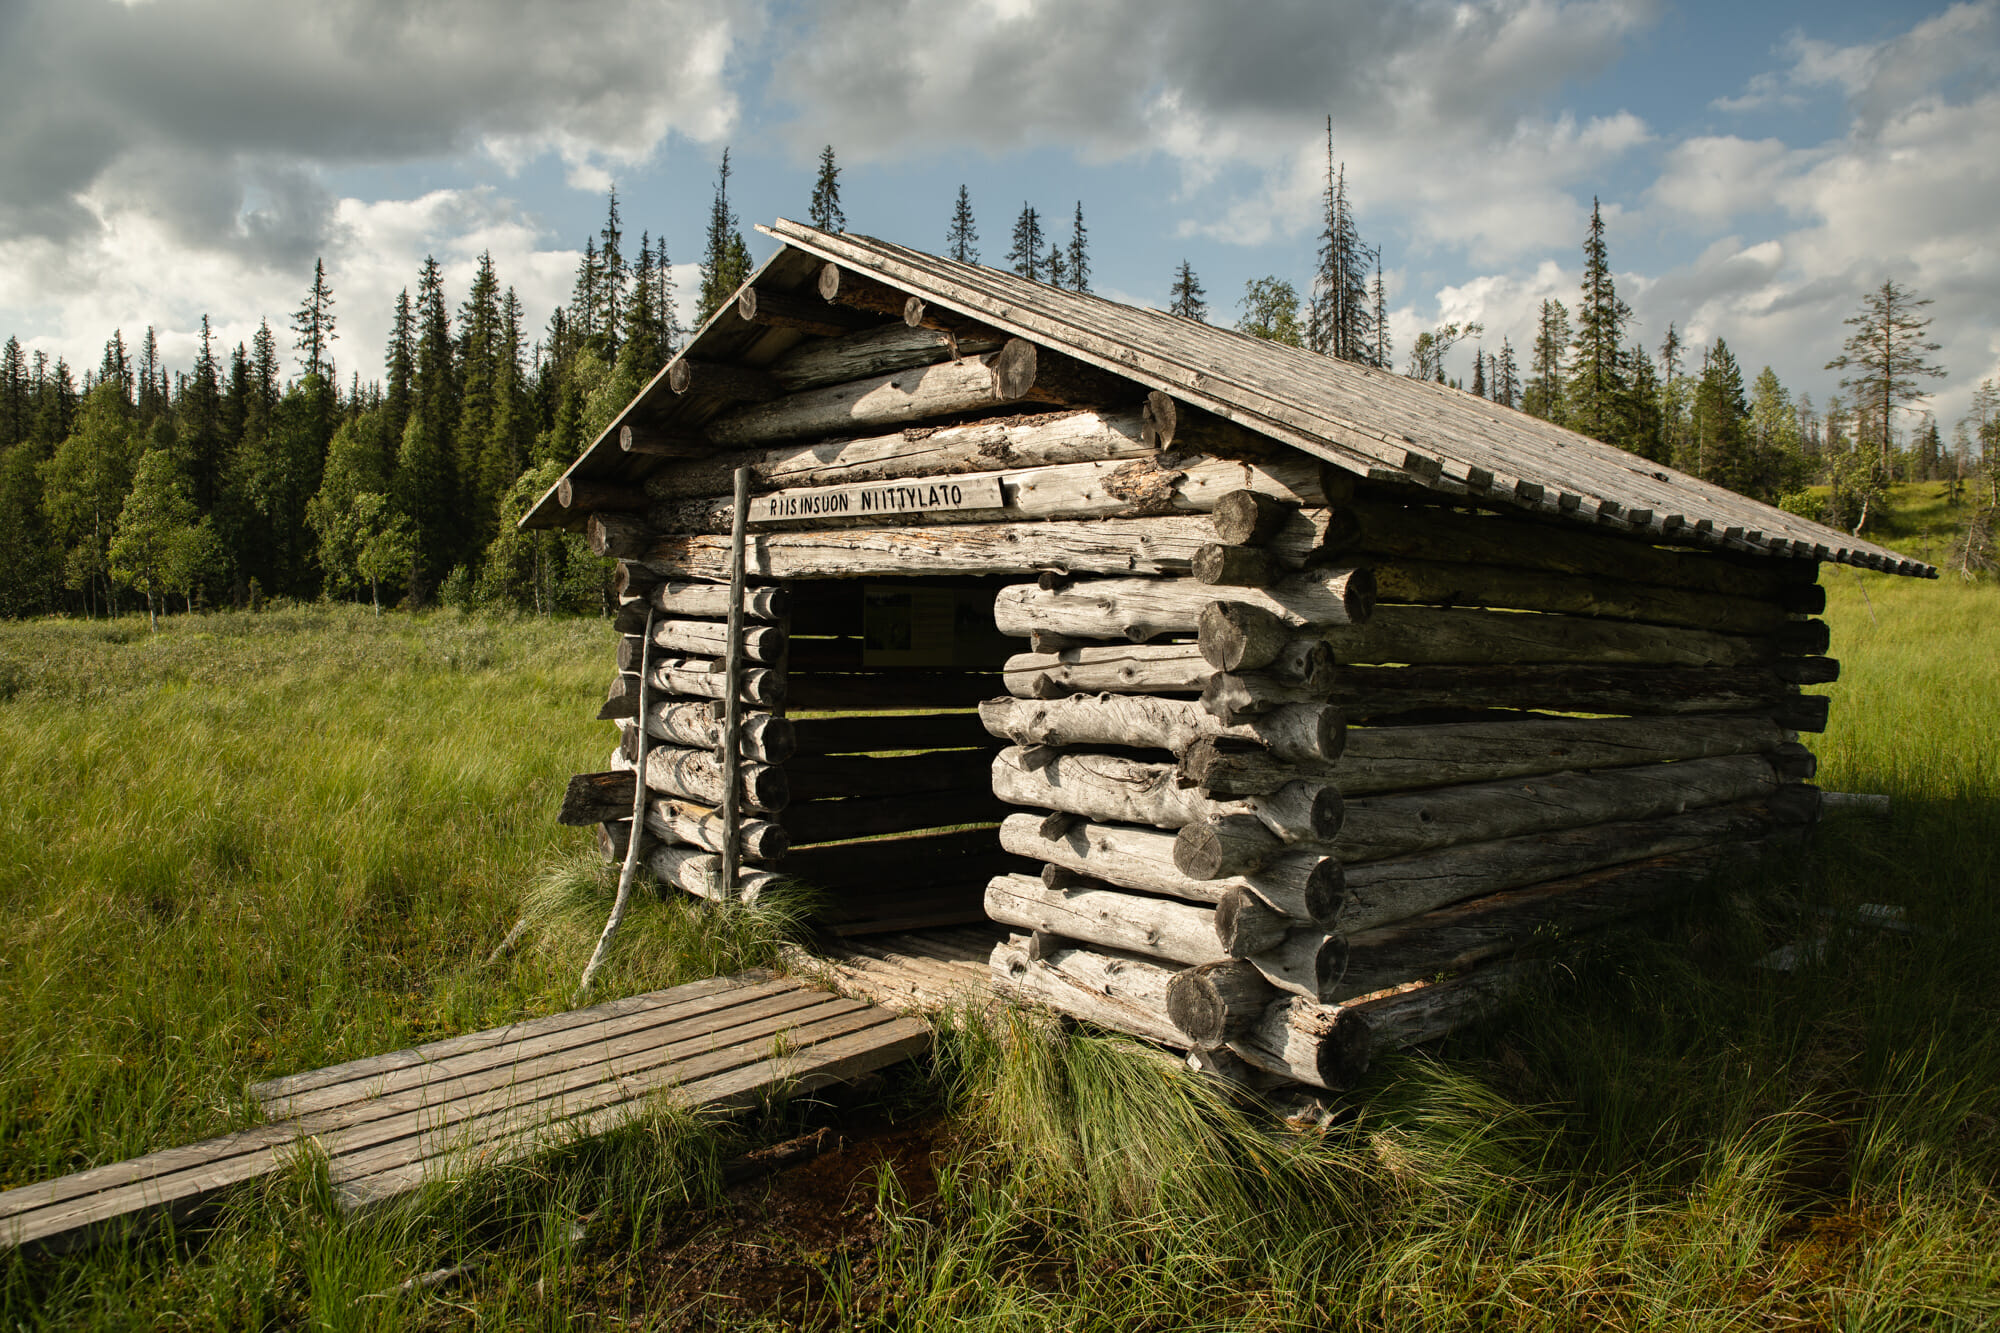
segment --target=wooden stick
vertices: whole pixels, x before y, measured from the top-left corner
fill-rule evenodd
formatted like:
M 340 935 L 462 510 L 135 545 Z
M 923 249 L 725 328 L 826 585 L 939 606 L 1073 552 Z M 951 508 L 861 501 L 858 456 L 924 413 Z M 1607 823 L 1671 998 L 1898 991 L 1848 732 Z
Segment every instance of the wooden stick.
M 731 536 L 731 573 L 729 586 L 723 728 L 720 762 L 722 785 L 721 817 L 723 828 L 719 886 L 724 899 L 738 898 L 737 873 L 741 847 L 740 785 L 743 675 L 746 652 L 743 605 L 745 589 L 745 548 L 750 472 L 739 468 L 735 475 L 735 519 Z
M 573 1003 L 579 1003 L 588 992 L 621 925 L 629 904 L 631 886 L 638 860 L 642 838 L 636 835 L 641 825 L 645 802 L 645 783 L 635 780 L 632 785 L 631 829 L 612 909 L 579 981 Z M 648 753 L 646 736 L 642 728 L 639 735 L 636 762 L 641 775 L 647 772 Z M 642 655 L 638 704 L 639 713 L 643 717 L 647 701 L 646 692 L 647 662 Z M 652 626 L 649 611 L 647 630 L 649 637 Z

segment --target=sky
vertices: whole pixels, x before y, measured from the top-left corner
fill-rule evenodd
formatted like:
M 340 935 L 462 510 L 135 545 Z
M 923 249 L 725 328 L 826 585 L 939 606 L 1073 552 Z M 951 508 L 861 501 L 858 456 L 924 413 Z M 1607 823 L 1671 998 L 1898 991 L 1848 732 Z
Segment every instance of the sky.
M 848 229 L 936 251 L 961 183 L 970 191 L 985 263 L 1001 264 L 1015 215 L 1032 203 L 1058 238 L 1081 202 L 1098 293 L 1160 307 L 1183 259 L 1205 285 L 1213 322 L 1233 322 L 1245 283 L 1268 273 L 1308 287 L 1321 223 L 1328 120 L 1365 241 L 1381 249 L 1396 348 L 1443 320 L 1481 321 L 1486 351 L 1509 337 L 1523 360 L 1543 298 L 1574 304 L 1592 199 L 1601 206 L 1619 292 L 1635 311 L 1631 336 L 1655 350 L 1672 322 L 1695 345 L 1725 337 L 1750 376 L 1764 365 L 1822 405 L 1841 375 L 1827 369 L 1865 292 L 1892 278 L 1927 299 L 1945 378 L 1924 383 L 1948 438 L 1979 380 L 2000 371 L 2000 0 L 1953 4 L 1500 0 L 1478 3 L 1209 0 L 841 0 L 795 5 L 766 0 L 319 0 L 0 0 L 0 334 L 92 369 L 114 328 L 132 345 L 153 325 L 170 366 L 188 365 L 204 313 L 228 347 L 269 319 L 282 335 L 322 258 L 337 300 L 339 374 L 378 378 L 395 296 L 435 254 L 456 304 L 486 251 L 538 328 L 569 292 L 582 246 L 603 222 L 607 187 L 617 185 L 630 254 L 642 230 L 666 237 L 684 296 L 691 292 L 721 151 L 730 148 L 732 202 L 759 261 L 774 247 L 752 224 L 805 215 L 820 148 L 835 146 Z M 1448 368 L 1469 377 L 1469 343 Z

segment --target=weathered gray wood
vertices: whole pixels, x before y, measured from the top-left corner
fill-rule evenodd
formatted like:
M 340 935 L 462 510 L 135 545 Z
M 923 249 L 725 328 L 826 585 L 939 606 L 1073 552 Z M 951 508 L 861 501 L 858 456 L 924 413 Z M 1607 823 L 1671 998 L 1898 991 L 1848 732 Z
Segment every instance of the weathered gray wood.
M 727 649 L 728 627 L 726 621 L 679 619 L 656 620 L 652 641 L 659 648 L 680 656 L 723 656 Z M 747 660 L 762 663 L 774 663 L 782 660 L 787 636 L 781 627 L 773 625 L 745 626 L 743 633 L 743 649 Z
M 1025 941 L 1009 940 L 995 947 L 991 958 L 992 986 L 998 994 L 1024 1002 L 1039 1004 L 1108 1029 L 1167 1044 L 1183 1044 L 1178 1033 L 1164 1016 L 1164 990 L 1174 970 L 1142 958 L 1086 949 L 1058 950 L 1043 960 L 1029 960 Z
M 1206 737 L 1254 744 L 1276 759 L 1287 763 L 1332 765 L 1342 753 L 1348 731 L 1339 710 L 1322 704 L 1277 709 L 1240 728 L 1226 729 L 1195 701 L 1106 694 L 1093 697 L 1076 696 L 1050 700 L 996 699 L 980 704 L 979 717 L 988 732 L 1022 745 L 1122 745 L 1184 753 Z
M 734 502 L 730 552 L 729 608 L 723 654 L 725 677 L 721 743 L 716 756 L 721 777 L 720 821 L 723 830 L 718 882 L 726 899 L 741 897 L 741 799 L 743 686 L 748 648 L 743 605 L 746 583 L 745 555 L 750 474 L 747 469 L 738 469 L 734 475 Z M 755 315 L 754 302 L 749 313 Z
M 1342 866 L 1333 858 L 1305 852 L 1279 857 L 1254 876 L 1238 880 L 1195 880 L 1181 873 L 1173 864 L 1174 835 L 1146 828 L 1079 821 L 1058 830 L 1044 832 L 1042 817 L 1018 813 L 1001 822 L 999 844 L 1007 851 L 1121 887 L 1213 905 L 1235 887 L 1249 887 L 1290 916 L 1309 921 L 1334 921 L 1343 895 Z
M 1345 971 L 1321 998 L 1330 1002 L 1363 995 L 1512 952 L 1534 938 L 1581 933 L 1668 903 L 1724 868 L 1751 865 L 1765 848 L 1756 840 L 1704 844 L 1670 855 L 1656 856 L 1474 899 L 1349 937 Z
M 1227 957 L 1216 938 L 1214 909 L 1174 900 L 1119 892 L 1107 887 L 1054 890 L 1027 874 L 996 875 L 987 885 L 984 901 L 987 917 L 1000 923 L 1127 951 L 1148 957 L 1189 964 L 1217 961 Z
M 1243 877 L 1261 871 L 1268 863 L 1287 852 L 1288 844 L 1252 815 L 1220 814 L 1186 824 L 1176 835 L 1174 851 L 1175 867 L 1191 879 L 1212 880 Z
M 722 722 L 714 701 L 663 702 L 649 705 L 645 724 L 648 734 L 677 746 L 696 749 L 719 750 L 722 742 Z M 741 736 L 741 752 L 745 758 L 768 764 L 784 763 L 797 749 L 792 720 L 769 713 L 757 712 L 744 715 Z
M 1219 499 L 1214 511 L 1214 527 L 1217 540 L 1225 544 L 1241 546 L 1260 546 L 1275 537 L 1291 515 L 1291 508 L 1277 498 L 1247 490 L 1239 490 Z
M 713 452 L 714 445 L 698 433 L 663 429 L 643 423 L 629 422 L 619 427 L 618 446 L 622 453 L 671 458 L 697 458 Z
M 1347 667 L 1338 671 L 1326 701 L 1342 708 L 1352 718 L 1367 718 L 1424 709 L 1557 709 L 1574 712 L 1643 715 L 1789 709 L 1778 721 L 1794 730 L 1810 730 L 1815 712 L 1823 729 L 1825 696 L 1787 696 L 1785 685 L 1770 671 L 1756 668 L 1694 668 L 1608 665 L 1533 664 L 1506 666 Z
M 572 777 L 566 790 L 557 819 L 559 825 L 584 826 L 629 817 L 633 806 L 634 777 L 631 771 L 614 771 L 580 774 Z
M 1198 645 L 1177 643 L 1071 648 L 1052 654 L 1019 654 L 1008 659 L 1003 669 L 1009 692 L 1021 697 L 1048 698 L 1074 693 L 1103 692 L 1153 694 L 1202 693 L 1217 673 Z M 1265 663 L 1260 674 L 1294 688 L 1292 702 L 1305 702 L 1323 698 L 1331 686 L 1336 670 L 1331 649 L 1318 638 L 1294 638 L 1283 642 L 1274 658 Z
M 709 901 L 754 904 L 768 887 L 784 877 L 773 871 L 739 866 L 732 876 L 725 873 L 723 855 L 692 846 L 657 845 L 647 856 L 647 864 L 658 881 Z
M 748 554 L 753 575 L 768 579 L 919 577 L 944 574 L 1017 575 L 1034 572 L 1184 574 L 1204 538 L 1205 518 L 1169 516 L 1147 519 L 848 528 L 751 534 Z M 657 537 L 641 559 L 650 570 L 669 577 L 714 578 L 727 566 L 727 543 L 713 536 L 670 534 Z M 1330 576 L 1317 576 L 1323 584 L 1346 583 Z
M 1157 451 L 1140 440 L 1140 424 L 1134 414 L 1067 410 L 1053 413 L 1003 416 L 960 425 L 916 428 L 857 439 L 839 439 L 723 453 L 653 473 L 645 481 L 646 492 L 655 502 L 725 495 L 735 467 L 749 466 L 760 488 L 801 487 L 1080 463 L 1109 462 L 1114 470 L 1126 460 L 1151 460 Z
M 661 747 L 648 750 L 644 778 L 649 791 L 713 806 L 720 805 L 723 791 L 722 770 L 714 751 Z M 743 799 L 752 809 L 772 813 L 783 810 L 790 796 L 785 767 L 746 762 L 739 770 L 739 788 Z M 633 761 L 620 752 L 612 760 L 613 768 L 633 768 Z
M 730 607 L 730 591 L 728 582 L 690 582 L 669 580 L 654 584 L 651 594 L 652 603 L 662 614 L 675 617 L 720 619 L 728 617 Z M 744 589 L 741 605 L 747 618 L 769 622 L 782 621 L 789 609 L 789 591 L 780 587 L 753 587 Z
M 1584 574 L 1554 574 L 1515 567 L 1412 560 L 1387 560 L 1374 563 L 1382 602 L 1499 608 L 1600 617 L 1750 635 L 1774 634 L 1785 622 L 1785 613 L 1775 601 L 1634 583 Z
M 1679 666 L 1746 666 L 1767 663 L 1777 655 L 1772 639 L 1578 617 L 1408 606 L 1382 605 L 1365 624 L 1340 626 L 1323 632 L 1340 663 L 1478 664 L 1585 663 Z
M 865 313 L 830 304 L 823 301 L 776 290 L 762 291 L 753 286 L 745 286 L 730 305 L 738 316 L 747 322 L 769 327 L 791 329 L 822 337 L 836 337 L 879 326 L 879 322 Z
M 1212 676 L 1203 690 L 1201 704 L 1225 726 L 1232 727 L 1246 725 L 1259 716 L 1283 707 L 1326 702 L 1337 686 L 1344 683 L 1351 668 L 1320 675 L 1307 683 L 1288 679 L 1270 672 L 1219 673 Z
M 651 528 L 644 518 L 630 513 L 599 511 L 591 514 L 586 523 L 586 540 L 594 555 L 624 559 L 637 559 L 645 553 L 654 537 Z
M 1279 581 L 1288 571 L 1274 556 L 1259 548 L 1210 543 L 1197 550 L 1190 571 L 1197 582 L 1210 586 L 1265 588 Z
M 1216 906 L 1214 923 L 1218 942 L 1227 955 L 1238 958 L 1263 953 L 1280 946 L 1290 931 L 1312 923 L 1288 916 L 1253 891 L 1239 887 L 1224 895 Z
M 1294 630 L 1269 611 L 1250 604 L 1222 600 L 1212 602 L 1201 611 L 1197 628 L 1199 650 L 1203 659 L 1216 670 L 1236 672 L 1260 669 L 1277 659 L 1294 637 Z
M 642 488 L 636 485 L 623 485 L 565 477 L 557 485 L 558 502 L 565 508 L 582 512 L 638 512 L 647 508 L 647 499 Z
M 1764 804 L 1742 803 L 1707 808 L 1677 815 L 1600 824 L 1475 843 L 1345 867 L 1346 894 L 1336 918 L 1334 933 L 1352 934 L 1429 912 L 1453 902 L 1650 857 L 1764 835 L 1773 825 L 1773 814 Z
M 1050 591 L 1031 584 L 1005 587 L 996 598 L 996 623 L 1003 633 L 1021 636 L 1040 630 L 1089 639 L 1123 639 L 1143 643 L 1165 635 L 1196 633 L 1204 608 L 1218 600 L 1240 602 L 1269 611 L 1289 626 L 1350 625 L 1368 620 L 1374 605 L 1374 579 L 1367 568 L 1331 567 L 1302 571 L 1267 589 L 1232 589 L 1226 597 L 1191 579 L 1111 579 L 1082 581 Z M 1188 551 L 1189 562 L 1202 542 Z
M 783 396 L 782 386 L 766 371 L 739 362 L 691 359 L 684 355 L 667 366 L 667 387 L 676 395 L 696 394 L 709 399 L 733 403 L 768 403 Z M 711 441 L 719 444 L 728 442 L 710 431 L 706 432 Z
M 1202 1047 L 1218 1045 L 1247 1031 L 1282 994 L 1247 962 L 1233 958 L 1180 971 L 1169 981 L 1166 993 L 1166 1010 L 1171 1021 L 1189 1043 Z
M 915 525 L 985 523 L 1044 518 L 1083 519 L 1198 513 L 1227 489 L 1251 483 L 1285 494 L 1318 495 L 1319 469 L 1311 460 L 1290 457 L 1257 464 L 1199 457 L 1163 456 L 994 469 L 992 457 L 977 456 L 972 467 L 954 467 L 928 477 L 948 476 L 965 487 L 992 485 L 999 493 L 993 503 L 935 508 L 896 514 L 895 521 Z M 646 512 L 647 522 L 659 532 L 714 534 L 727 531 L 733 514 L 729 498 L 706 496 L 655 501 Z M 753 504 L 753 517 L 765 530 L 799 530 L 865 526 L 884 522 L 882 514 L 819 512 L 795 518 L 773 519 L 763 496 Z M 843 476 L 835 469 L 822 466 L 805 486 L 785 486 L 777 496 L 817 497 L 838 487 L 878 485 L 880 478 Z
M 1181 752 L 1181 777 L 1217 798 L 1254 794 L 1303 778 L 1333 783 L 1347 796 L 1484 782 L 1559 772 L 1772 751 L 1783 745 L 1783 731 L 1768 718 L 1744 713 L 1643 718 L 1583 718 L 1524 716 L 1518 720 L 1349 729 L 1343 754 L 1331 764 L 1287 758 L 1265 747 L 1200 739 Z
M 1435 1040 L 1506 1007 L 1534 968 L 1528 962 L 1500 962 L 1449 979 L 1408 985 L 1377 997 L 1363 997 L 1329 1011 L 1308 1009 L 1288 1019 L 1289 1028 L 1308 1036 L 1316 1029 L 1331 1028 L 1323 1042 L 1332 1048 L 1336 1086 L 1353 1086 L 1366 1072 L 1375 1054 Z M 1273 1049 L 1267 1042 L 1252 1038 L 1260 1048 Z
M 647 803 L 646 828 L 664 843 L 676 843 L 711 852 L 722 851 L 725 831 L 719 811 L 709 806 L 672 799 L 657 799 Z M 773 862 L 783 859 L 790 845 L 787 827 L 768 821 L 752 819 L 740 823 L 742 855 L 754 861 Z
M 1203 820 L 1241 813 L 1259 821 L 1285 842 L 1325 842 L 1337 836 L 1343 819 L 1340 794 L 1324 785 L 1302 783 L 1238 802 L 1218 803 L 1180 785 L 1173 764 L 1140 762 L 1120 756 L 1084 751 L 1056 752 L 1037 765 L 1021 747 L 1008 747 L 994 757 L 990 767 L 993 794 L 1009 802 L 1083 815 L 1099 821 L 1177 828 Z
M 1437 788 L 1429 791 L 1371 796 L 1352 801 L 1333 849 L 1355 874 L 1353 863 L 1407 855 L 1463 843 L 1479 843 L 1564 828 L 1653 818 L 1725 803 L 1769 797 L 1779 784 L 1769 761 L 1759 754 L 1740 754 L 1587 772 L 1561 772 L 1546 776 Z
M 720 447 L 737 448 L 778 440 L 835 435 L 982 409 L 1023 396 L 1034 384 L 1004 383 L 995 366 L 1021 343 L 1011 340 L 990 357 L 934 364 L 773 397 L 725 414 L 706 423 L 706 435 Z
M 898 321 L 862 331 L 804 342 L 766 368 L 784 389 L 790 392 L 878 376 L 935 363 L 997 351 L 1004 337 L 956 336 L 940 330 L 910 327 Z
M 718 658 L 667 658 L 656 661 L 651 676 L 652 686 L 670 694 L 696 698 L 722 699 L 727 689 L 727 674 Z M 776 708 L 786 700 L 786 679 L 784 671 L 768 668 L 748 668 L 743 671 L 739 694 L 743 701 L 765 708 Z

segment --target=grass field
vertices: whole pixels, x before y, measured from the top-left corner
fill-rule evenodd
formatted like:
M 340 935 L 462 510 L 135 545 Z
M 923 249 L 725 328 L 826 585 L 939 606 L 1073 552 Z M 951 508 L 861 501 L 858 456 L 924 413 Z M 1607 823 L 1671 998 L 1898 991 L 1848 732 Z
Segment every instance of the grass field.
M 622 1135 L 394 1213 L 341 1220 L 310 1165 L 237 1202 L 214 1228 L 137 1239 L 71 1258 L 0 1257 L 0 1326 L 17 1327 L 790 1326 L 831 1326 L 1044 1328 L 1974 1328 L 2000 1317 L 2000 589 L 1827 571 L 1835 651 L 1846 666 L 1820 752 L 1823 786 L 1895 797 L 1890 824 L 1830 823 L 1810 864 L 1743 871 L 1654 932 L 1601 942 L 1500 1022 L 1380 1066 L 1346 1118 L 1320 1131 L 1275 1133 L 1123 1041 L 1057 1033 L 1029 1020 L 950 1027 L 935 1063 L 879 1090 L 866 1113 L 888 1147 L 845 1152 L 771 1190 L 723 1192 L 716 1166 L 728 1153 L 832 1114 L 795 1106 L 724 1127 L 659 1113 Z M 0 626 L 0 910 L 0 1185 L 13 1185 L 244 1124 L 246 1082 L 565 1006 L 607 892 L 550 817 L 567 774 L 600 765 L 611 735 L 588 718 L 611 634 L 602 624 L 366 615 L 317 609 L 170 620 L 156 637 L 139 622 Z M 648 903 L 634 915 L 604 993 L 625 993 L 767 958 L 779 922 L 718 923 L 693 905 Z M 1776 943 L 1824 928 L 1795 898 L 1823 907 L 1900 904 L 1919 934 L 1832 930 L 1820 965 L 1782 974 L 1754 965 Z M 491 967 L 485 957 L 539 886 L 549 911 L 527 948 Z M 453 1284 L 398 1293 L 403 1278 L 470 1259 L 484 1263 Z

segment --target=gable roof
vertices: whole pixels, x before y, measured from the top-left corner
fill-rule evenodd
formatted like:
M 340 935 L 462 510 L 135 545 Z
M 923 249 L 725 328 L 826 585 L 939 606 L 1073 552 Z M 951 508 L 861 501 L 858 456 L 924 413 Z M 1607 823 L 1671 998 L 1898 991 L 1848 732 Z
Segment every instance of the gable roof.
M 766 231 L 784 244 L 747 284 L 766 291 L 809 289 L 821 262 L 836 262 L 954 312 L 1173 396 L 1369 479 L 1417 485 L 1449 495 L 1530 510 L 1657 542 L 1814 558 L 1922 577 L 1937 577 L 1933 567 L 1469 393 L 1293 348 L 1150 309 L 1137 308 L 854 234 L 832 234 L 782 219 Z M 690 431 L 724 405 L 670 392 L 664 368 L 564 475 L 574 478 L 631 481 L 672 460 L 626 454 L 616 442 L 622 425 L 638 423 Z M 680 357 L 764 364 L 788 348 L 799 335 L 750 324 L 725 307 L 690 340 Z M 523 527 L 562 527 L 578 519 L 562 510 L 552 488 L 522 520 Z

